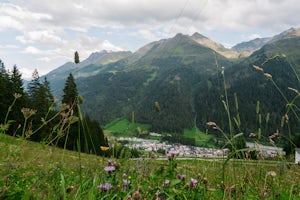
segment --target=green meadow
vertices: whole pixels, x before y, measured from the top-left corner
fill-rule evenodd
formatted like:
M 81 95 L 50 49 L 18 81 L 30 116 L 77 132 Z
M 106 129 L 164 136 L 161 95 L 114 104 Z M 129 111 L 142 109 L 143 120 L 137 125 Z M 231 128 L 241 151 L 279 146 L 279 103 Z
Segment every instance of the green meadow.
M 175 153 L 161 159 L 157 157 L 132 159 L 128 157 L 117 159 L 113 157 L 108 158 L 61 149 L 1 134 L 0 139 L 0 199 L 287 199 L 300 199 L 300 166 L 281 160 L 275 161 L 259 160 L 253 161 L 247 160 L 221 159 L 179 158 Z

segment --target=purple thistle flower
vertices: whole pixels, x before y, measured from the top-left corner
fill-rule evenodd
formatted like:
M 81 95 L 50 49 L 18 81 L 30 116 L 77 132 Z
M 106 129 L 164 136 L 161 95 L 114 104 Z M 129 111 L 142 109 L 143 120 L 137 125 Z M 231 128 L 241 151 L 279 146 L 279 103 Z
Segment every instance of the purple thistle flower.
M 130 180 L 123 179 L 123 185 L 126 186 L 130 184 Z
M 168 153 L 172 156 L 174 157 L 174 156 L 178 154 L 178 152 L 174 150 L 170 150 Z
M 115 172 L 115 166 L 107 166 L 103 169 L 109 173 L 113 172 L 114 170 Z
M 164 181 L 164 185 L 167 186 L 171 185 L 170 184 L 170 179 L 169 181 L 168 179 Z
M 130 184 L 130 181 L 129 180 L 123 179 L 123 192 L 125 192 Z
M 112 184 L 108 183 L 104 183 L 106 184 L 100 184 L 98 187 L 99 192 L 103 191 L 107 191 L 111 189 L 113 187 Z
M 113 160 L 108 160 L 108 166 L 112 166 L 113 162 Z
M 198 182 L 196 179 L 192 178 L 190 180 L 190 187 L 194 187 Z
M 174 150 L 170 150 L 167 155 L 169 161 L 173 160 L 173 159 L 175 156 L 176 154 L 177 156 L 178 152 Z
M 186 179 L 186 175 L 182 174 L 178 174 L 177 177 L 179 179 L 183 181 L 187 180 Z

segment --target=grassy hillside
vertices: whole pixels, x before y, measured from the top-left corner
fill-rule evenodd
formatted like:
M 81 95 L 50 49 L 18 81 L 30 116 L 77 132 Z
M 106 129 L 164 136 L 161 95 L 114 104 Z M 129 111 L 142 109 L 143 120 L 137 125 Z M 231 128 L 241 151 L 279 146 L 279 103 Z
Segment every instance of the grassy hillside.
M 14 138 L 1 134 L 0 139 L 0 199 L 156 199 L 256 199 L 300 199 L 300 168 L 296 165 L 285 165 L 282 159 L 278 162 L 266 161 L 241 161 L 231 160 L 227 164 L 223 160 L 205 159 L 179 160 L 175 155 L 168 160 L 142 159 L 133 160 L 128 158 L 119 160 L 112 158 L 110 162 L 106 158 L 85 154 L 80 154 L 80 158 L 77 152 L 68 151 Z
M 105 132 L 114 135 L 112 136 L 121 137 L 140 137 L 139 132 L 141 132 L 143 138 L 154 138 L 147 134 L 150 132 L 151 126 L 152 125 L 146 124 L 136 123 L 132 124 L 129 120 L 125 119 L 121 119 L 121 120 L 116 119 L 104 126 Z M 177 141 L 183 144 L 198 146 L 203 147 L 216 147 L 216 142 L 213 140 L 217 137 L 213 134 L 205 133 L 201 131 L 198 129 L 192 128 L 194 129 L 184 129 L 182 137 L 180 141 Z M 162 132 L 161 134 L 164 136 L 172 135 L 176 135 L 174 133 L 170 132 Z M 164 139 L 168 140 L 168 137 L 164 137 Z M 161 138 L 155 138 L 158 139 L 163 139 Z

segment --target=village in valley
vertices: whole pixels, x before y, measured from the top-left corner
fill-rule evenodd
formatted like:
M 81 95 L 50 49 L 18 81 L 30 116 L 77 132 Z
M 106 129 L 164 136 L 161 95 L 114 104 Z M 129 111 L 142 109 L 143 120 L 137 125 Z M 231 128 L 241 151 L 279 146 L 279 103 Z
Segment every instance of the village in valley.
M 215 158 L 226 158 L 228 155 L 228 149 L 220 149 L 208 147 L 204 147 L 190 146 L 177 143 L 173 143 L 163 142 L 158 140 L 152 139 L 146 139 L 134 137 L 117 137 L 116 140 L 125 144 L 128 148 L 146 151 L 156 153 L 160 153 L 163 155 L 167 155 L 169 151 L 175 151 L 179 157 L 192 157 Z M 246 142 L 246 147 L 251 151 L 257 151 L 259 156 L 264 159 L 267 158 L 272 158 L 285 155 L 283 148 L 272 146 L 267 146 L 256 143 L 250 142 Z M 157 136 L 161 135 L 157 133 L 150 133 L 150 135 Z

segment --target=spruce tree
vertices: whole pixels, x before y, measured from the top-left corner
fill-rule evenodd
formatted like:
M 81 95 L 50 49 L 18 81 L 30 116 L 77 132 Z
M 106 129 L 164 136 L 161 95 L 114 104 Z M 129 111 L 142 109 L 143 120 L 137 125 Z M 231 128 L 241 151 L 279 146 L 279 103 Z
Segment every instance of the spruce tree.
M 10 81 L 12 84 L 12 92 L 14 93 L 18 93 L 24 95 L 23 81 L 21 77 L 22 77 L 22 75 L 19 71 L 16 65 L 14 65 L 12 72 L 10 76 Z
M 78 93 L 76 83 L 75 83 L 73 75 L 70 73 L 66 81 L 65 86 L 63 90 L 64 95 L 63 93 L 62 103 L 66 103 L 67 104 L 71 107 L 75 107 L 78 96 Z
M 21 77 L 22 76 L 18 69 L 16 65 L 15 65 L 10 76 L 11 94 L 11 96 L 16 93 L 21 95 L 21 96 L 15 103 L 12 109 L 11 113 L 9 117 L 10 119 L 14 120 L 14 124 L 10 128 L 9 134 L 16 134 L 17 129 L 18 129 L 20 124 L 22 124 L 23 120 L 23 116 L 21 112 L 21 110 L 23 107 L 27 107 L 28 102 L 27 95 L 24 90 L 23 85 L 23 81 Z
M 38 103 L 38 98 L 37 98 L 41 84 L 39 78 L 40 78 L 39 75 L 38 71 L 35 69 L 32 75 L 32 79 L 30 83 L 28 85 L 28 92 L 31 108 L 38 109 L 37 107 Z
M 46 77 L 45 76 L 43 83 L 42 82 L 42 87 L 44 91 L 43 90 L 45 98 L 46 99 L 44 99 L 46 107 L 48 108 L 53 105 L 54 101 L 54 97 L 52 93 L 51 92 L 50 84 Z
M 65 111 L 70 113 L 69 118 L 78 115 L 77 110 L 77 102 L 78 94 L 76 85 L 74 79 L 73 75 L 70 73 L 66 81 L 63 91 L 62 103 L 66 103 L 69 107 L 70 108 Z M 77 141 L 78 139 L 81 141 L 80 144 L 83 144 L 79 137 L 78 137 L 80 134 L 80 138 L 83 135 L 79 133 L 83 130 L 82 129 L 77 121 L 76 123 L 71 123 L 67 133 L 63 133 L 65 134 L 63 138 L 59 141 L 59 146 L 64 147 L 66 144 L 66 148 L 72 150 L 76 150 L 77 148 Z
M 81 61 L 79 59 L 79 55 L 77 51 L 76 51 L 74 55 L 74 60 L 75 64 L 77 64 Z
M 9 106 L 12 102 L 13 98 L 11 91 L 11 86 L 9 80 L 9 75 L 5 67 L 4 63 L 0 60 L 0 124 L 3 123 L 4 123 L 5 116 L 7 112 L 7 110 Z
M 49 118 L 53 113 L 50 109 L 53 104 L 54 99 L 50 89 L 50 84 L 47 79 L 46 77 L 43 82 L 43 83 L 40 82 L 40 78 L 37 70 L 34 70 L 32 77 L 32 79 L 28 86 L 29 100 L 30 104 L 30 108 L 37 110 L 37 113 L 30 119 L 33 121 L 32 125 L 32 129 L 35 130 L 42 125 L 42 123 L 41 119 L 47 117 Z M 35 141 L 40 141 L 42 140 L 50 134 L 50 125 L 47 125 L 40 129 L 36 134 L 32 135 L 31 139 Z

